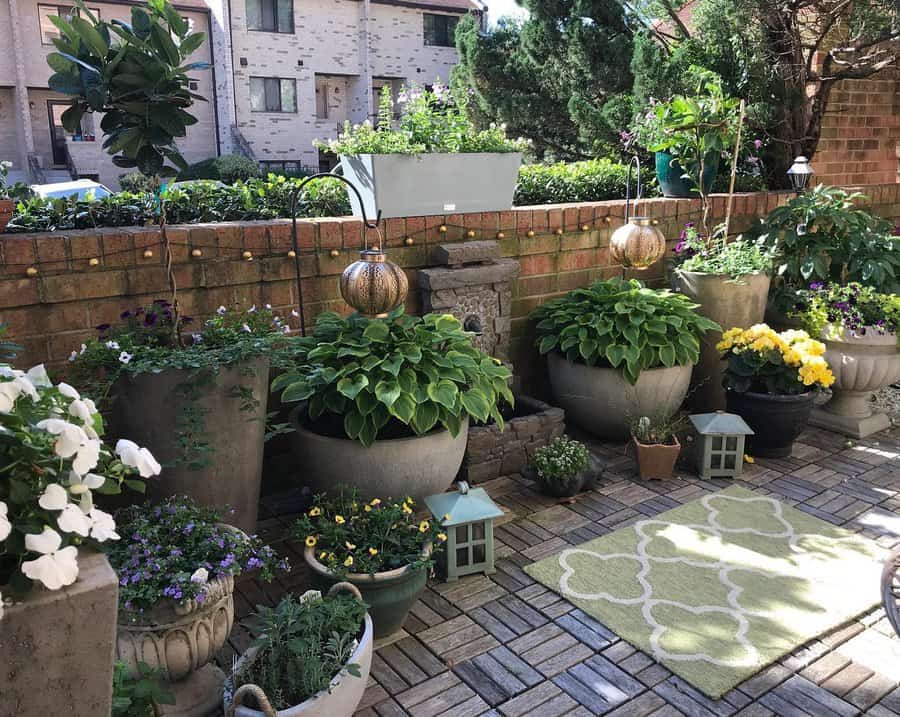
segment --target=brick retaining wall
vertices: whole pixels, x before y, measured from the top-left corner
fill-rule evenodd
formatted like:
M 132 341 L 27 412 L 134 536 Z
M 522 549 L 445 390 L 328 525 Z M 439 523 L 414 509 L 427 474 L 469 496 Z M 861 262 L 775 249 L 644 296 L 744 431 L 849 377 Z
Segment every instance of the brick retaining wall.
M 117 321 L 122 310 L 168 295 L 158 229 L 148 227 L 33 234 L 0 235 L 0 318 L 9 324 L 11 337 L 25 347 L 17 362 L 24 366 L 39 362 L 61 367 L 69 353 L 94 333 L 93 325 Z M 438 243 L 476 239 L 499 239 L 504 257 L 516 258 L 522 266 L 513 288 L 511 358 L 527 386 L 538 368 L 527 316 L 536 306 L 569 290 L 622 272 L 609 258 L 608 237 L 624 220 L 624 201 L 603 202 L 518 208 L 498 213 L 399 218 L 383 221 L 383 234 L 390 258 L 407 269 L 410 280 L 409 311 L 418 312 L 420 304 L 415 269 L 432 265 L 430 255 Z M 185 313 L 200 317 L 212 314 L 219 305 L 269 304 L 286 316 L 297 302 L 289 220 L 261 222 L 239 222 L 169 227 L 180 297 Z M 338 276 L 356 257 L 362 241 L 362 223 L 352 217 L 298 221 L 307 326 L 321 310 L 348 311 L 339 294 Z M 699 219 L 699 200 L 652 199 L 642 202 L 641 213 L 654 217 L 673 248 L 684 222 Z M 756 218 L 790 199 L 789 193 L 759 193 L 736 195 L 731 231 L 743 231 Z M 877 214 L 900 221 L 900 184 L 861 187 Z M 713 198 L 713 222 L 724 217 L 726 196 Z M 642 274 L 649 281 L 662 282 L 663 262 Z

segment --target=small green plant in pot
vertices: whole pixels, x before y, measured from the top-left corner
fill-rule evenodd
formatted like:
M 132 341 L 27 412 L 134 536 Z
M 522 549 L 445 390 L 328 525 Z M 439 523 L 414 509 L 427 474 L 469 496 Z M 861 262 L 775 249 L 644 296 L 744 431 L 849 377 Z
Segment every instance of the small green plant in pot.
M 640 477 L 644 479 L 663 479 L 670 478 L 681 449 L 681 445 L 678 439 L 678 433 L 687 427 L 687 420 L 683 415 L 660 413 L 652 416 L 642 416 L 634 420 L 631 425 L 632 443 L 635 448 Z
M 583 428 L 601 437 L 624 439 L 629 435 L 630 417 L 663 411 L 676 412 L 686 396 L 693 365 L 698 360 L 701 338 L 706 332 L 718 330 L 718 325 L 696 312 L 697 306 L 685 296 L 668 291 L 647 288 L 636 280 L 611 279 L 597 282 L 587 288 L 574 290 L 564 297 L 547 303 L 534 311 L 539 352 L 547 354 L 551 387 L 558 403 L 565 409 L 566 415 Z
M 508 385 L 510 370 L 472 345 L 472 334 L 464 331 L 459 321 L 451 315 L 430 314 L 420 318 L 404 314 L 401 306 L 383 319 L 369 319 L 356 315 L 344 318 L 332 313 L 319 314 L 313 334 L 293 342 L 290 368 L 273 382 L 273 390 L 281 390 L 283 401 L 303 401 L 292 413 L 295 453 L 304 466 L 305 478 L 314 491 L 325 491 L 342 484 L 357 488 L 363 496 L 410 495 L 417 499 L 445 490 L 455 477 L 464 456 L 469 418 L 484 422 L 492 418 L 502 429 L 503 419 L 497 403 L 502 396 L 511 406 L 514 400 Z
M 583 443 L 564 435 L 556 438 L 547 445 L 536 450 L 534 456 L 526 468 L 525 475 L 536 481 L 544 492 L 554 497 L 571 497 L 584 490 L 594 487 L 598 472 L 595 462 L 587 448 Z
M 293 531 L 294 538 L 303 545 L 304 555 L 315 583 L 325 589 L 340 581 L 349 582 L 358 588 L 370 610 L 375 627 L 376 638 L 391 634 L 401 627 L 409 610 L 424 589 L 429 572 L 433 566 L 435 552 L 441 549 L 447 537 L 436 522 L 416 515 L 415 502 L 409 496 L 401 500 L 375 498 L 365 501 L 355 490 L 332 498 L 317 494 L 310 510 L 296 522 Z

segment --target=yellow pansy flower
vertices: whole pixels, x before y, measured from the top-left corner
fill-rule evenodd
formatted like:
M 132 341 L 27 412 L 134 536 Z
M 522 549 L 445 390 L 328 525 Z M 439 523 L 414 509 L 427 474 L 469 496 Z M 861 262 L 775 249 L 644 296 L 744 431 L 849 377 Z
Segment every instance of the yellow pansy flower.
M 755 462 L 754 458 L 748 454 L 744 454 L 743 458 L 744 462 L 750 464 L 754 464 Z
M 317 541 L 316 537 L 312 536 L 307 536 L 305 540 L 305 545 L 310 548 L 314 547 L 317 543 Z
M 413 513 L 412 509 L 405 502 L 402 506 L 402 512 L 407 515 Z
M 346 548 L 351 551 L 355 549 L 356 545 L 351 543 L 347 540 L 345 543 Z
M 437 536 L 440 542 L 446 542 L 448 536 L 444 533 L 439 533 Z
M 343 565 L 348 567 L 353 565 L 353 556 L 349 556 L 344 560 Z
M 346 522 L 344 518 L 340 515 L 336 515 L 335 517 L 335 521 L 338 525 L 342 525 Z
M 374 556 L 378 554 L 378 550 L 373 547 L 369 547 L 368 551 L 371 556 Z
M 316 517 L 321 516 L 322 512 L 321 508 L 317 507 L 313 507 L 309 512 L 310 517 Z
M 445 513 L 447 514 L 444 514 L 443 519 L 444 521 L 448 521 L 451 519 L 451 515 L 449 513 Z
M 372 508 L 369 504 L 366 504 L 364 507 L 364 511 L 367 512 L 371 512 Z
M 371 506 L 375 506 L 376 507 L 381 504 L 381 500 L 378 498 L 374 498 L 370 503 Z
M 425 533 L 423 532 L 425 532 L 429 529 L 430 525 L 428 521 L 424 520 L 420 522 L 419 527 L 419 532 Z

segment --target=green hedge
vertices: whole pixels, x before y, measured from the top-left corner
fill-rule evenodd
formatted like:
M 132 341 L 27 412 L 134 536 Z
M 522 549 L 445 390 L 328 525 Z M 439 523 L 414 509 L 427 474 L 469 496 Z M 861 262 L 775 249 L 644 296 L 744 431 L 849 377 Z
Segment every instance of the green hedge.
M 201 179 L 218 180 L 228 184 L 233 184 L 238 181 L 246 181 L 250 179 L 259 177 L 261 173 L 259 166 L 255 161 L 241 155 L 229 154 L 212 158 L 190 165 L 178 174 L 177 181 L 196 180 Z
M 584 161 L 547 165 L 539 164 L 525 165 L 520 169 L 513 204 L 521 206 L 555 203 L 598 201 L 624 198 L 627 175 L 627 166 L 603 158 Z M 655 177 L 650 181 L 649 177 L 644 176 L 644 195 L 655 194 Z

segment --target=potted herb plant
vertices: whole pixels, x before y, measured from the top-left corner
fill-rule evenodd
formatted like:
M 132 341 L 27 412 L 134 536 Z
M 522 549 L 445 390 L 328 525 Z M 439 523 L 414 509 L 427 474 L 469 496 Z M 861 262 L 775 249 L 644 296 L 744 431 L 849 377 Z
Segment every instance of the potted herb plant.
M 337 582 L 346 581 L 359 588 L 364 602 L 368 605 L 377 638 L 392 634 L 402 626 L 410 609 L 424 589 L 434 556 L 446 540 L 439 523 L 416 517 L 413 498 L 398 500 L 376 498 L 366 501 L 354 491 L 331 498 L 317 494 L 310 510 L 296 522 L 292 534 L 304 547 L 304 556 L 315 584 L 326 590 Z
M 642 479 L 670 479 L 681 450 L 681 445 L 676 434 L 688 425 L 683 415 L 662 413 L 651 416 L 642 416 L 631 423 L 632 442 L 635 448 L 639 474 Z
M 748 439 L 750 452 L 756 457 L 784 457 L 790 455 L 793 443 L 808 423 L 816 391 L 833 385 L 834 377 L 824 357 L 825 345 L 811 338 L 804 330 L 788 330 L 778 334 L 764 323 L 746 329 L 734 328 L 726 331 L 718 347 L 728 362 L 723 381 L 727 389 L 727 411 L 741 416 L 755 433 Z
M 752 326 L 762 321 L 765 315 L 772 263 L 771 252 L 758 243 L 740 237 L 730 241 L 724 235 L 724 229 L 717 229 L 718 234 L 710 241 L 700 234 L 694 223 L 687 223 L 675 248 L 673 262 L 674 268 L 673 281 L 674 287 L 699 305 L 698 311 L 722 327 L 731 326 Z M 724 407 L 725 397 L 721 379 L 723 367 L 716 345 L 721 338 L 720 329 L 708 333 L 702 338 L 700 358 L 693 377 L 691 402 L 702 410 L 716 410 Z
M 805 308 L 797 314 L 811 335 L 820 337 L 826 345 L 825 359 L 835 375 L 831 398 L 824 406 L 814 409 L 811 421 L 816 425 L 860 438 L 890 427 L 890 419 L 886 414 L 873 413 L 870 400 L 873 392 L 900 380 L 900 350 L 898 346 L 898 329 L 900 325 L 900 298 L 896 293 L 884 294 L 854 282 L 844 286 L 816 282 L 800 296 Z
M 346 319 L 332 313 L 319 314 L 312 336 L 295 339 L 291 347 L 290 368 L 273 382 L 273 389 L 282 391 L 282 401 L 303 401 L 291 414 L 294 452 L 304 467 L 304 478 L 314 491 L 332 490 L 340 484 L 356 488 L 364 498 L 392 495 L 410 495 L 415 499 L 446 490 L 456 476 L 465 453 L 469 416 L 483 422 L 491 418 L 502 428 L 504 422 L 497 403 L 502 396 L 510 405 L 514 400 L 508 385 L 510 370 L 472 345 L 472 337 L 452 315 L 430 314 L 420 318 L 404 314 L 401 306 L 383 319 L 368 319 L 355 314 Z
M 72 353 L 72 381 L 80 386 L 90 386 L 112 406 L 114 428 L 123 435 L 130 435 L 149 446 L 165 465 L 159 480 L 149 488 L 153 498 L 184 494 L 205 505 L 235 508 L 224 518 L 247 532 L 255 532 L 265 433 L 269 362 L 274 346 L 283 336 L 284 325 L 269 309 L 230 311 L 223 307 L 186 338 L 176 331 L 174 310 L 168 301 L 158 299 L 149 306 L 123 311 L 120 325 L 98 325 L 98 337 Z M 178 317 L 180 327 L 192 324 L 190 317 Z
M 574 290 L 564 297 L 544 304 L 535 311 L 537 343 L 541 354 L 547 354 L 551 388 L 557 402 L 574 422 L 592 434 L 611 439 L 626 438 L 629 434 L 630 416 L 651 414 L 660 411 L 674 413 L 686 398 L 692 370 L 700 354 L 700 340 L 705 332 L 718 330 L 718 325 L 694 311 L 697 306 L 686 297 L 669 291 L 646 288 L 637 280 L 612 279 L 596 282 L 588 288 Z
M 399 94 L 400 116 L 395 129 L 393 97 L 389 87 L 383 87 L 375 126 L 368 120 L 352 127 L 348 121 L 336 139 L 316 143 L 320 148 L 340 156 L 342 173 L 361 191 L 366 216 L 375 218 L 380 210 L 382 218 L 457 213 L 503 211 L 511 208 L 522 150 L 527 144 L 524 140 L 511 140 L 506 137 L 504 126 L 493 125 L 484 130 L 477 129 L 469 116 L 467 96 L 436 83 L 430 91 L 415 87 L 404 88 Z M 361 215 L 358 198 L 351 191 L 350 200 L 355 217 Z
M 352 717 L 366 689 L 372 660 L 374 638 L 372 622 L 358 589 L 350 583 L 341 582 L 332 586 L 324 598 L 319 591 L 308 591 L 298 598 L 288 594 L 274 609 L 259 605 L 254 628 L 261 634 L 241 657 L 225 685 L 224 706 L 226 717 Z
M 42 365 L 25 372 L 0 364 L 0 464 L 4 465 L 0 482 L 0 670 L 4 676 L 3 699 L 9 704 L 27 705 L 29 712 L 55 714 L 77 694 L 79 710 L 92 714 L 110 714 L 114 658 L 116 576 L 98 548 L 119 538 L 116 520 L 94 504 L 95 494 L 118 494 L 123 484 L 142 490 L 142 479 L 156 475 L 160 468 L 149 451 L 122 439 L 113 451 L 103 440 L 103 421 L 93 402 L 65 383 L 53 385 Z
M 0 233 L 4 232 L 8 223 L 12 217 L 15 207 L 15 201 L 9 196 L 9 182 L 8 175 L 9 171 L 12 166 L 11 162 L 3 159 L 0 163 Z
M 593 457 L 583 443 L 564 435 L 556 438 L 547 445 L 536 450 L 533 458 L 523 472 L 525 476 L 537 482 L 546 494 L 556 497 L 571 497 L 587 489 L 593 488 L 599 474 L 599 469 Z
M 172 498 L 158 505 L 130 506 L 117 515 L 125 539 L 110 545 L 106 551 L 119 580 L 118 630 L 116 644 L 117 658 L 127 665 L 133 676 L 141 674 L 141 663 L 164 672 L 179 709 L 186 714 L 208 714 L 219 702 L 225 675 L 211 662 L 230 634 L 234 616 L 233 592 L 235 576 L 246 570 L 259 570 L 262 579 L 271 579 L 276 567 L 287 568 L 286 563 L 277 559 L 272 550 L 258 539 L 220 522 L 220 514 L 213 509 L 197 506 L 187 498 Z

